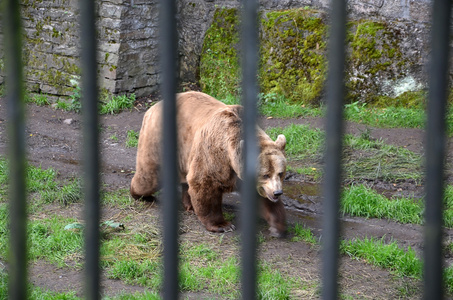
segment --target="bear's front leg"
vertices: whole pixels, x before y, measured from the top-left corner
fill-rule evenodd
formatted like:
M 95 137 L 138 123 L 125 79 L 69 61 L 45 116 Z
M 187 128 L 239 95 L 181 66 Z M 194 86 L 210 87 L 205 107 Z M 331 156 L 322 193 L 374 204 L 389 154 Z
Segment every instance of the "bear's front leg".
M 260 196 L 261 202 L 261 210 L 263 218 L 267 221 L 270 226 L 269 230 L 271 236 L 282 238 L 286 235 L 286 214 L 284 206 L 281 200 L 276 201 L 278 202 L 273 202 L 266 198 Z
M 188 193 L 188 184 L 186 183 L 182 183 L 181 188 L 182 186 L 182 199 L 183 205 L 186 211 L 191 211 L 195 210 L 193 208 L 191 199 L 189 194 Z
M 229 232 L 235 230 L 235 226 L 224 219 L 222 208 L 222 192 L 218 189 L 213 189 L 213 186 L 208 184 L 197 184 L 189 182 L 189 188 L 188 193 L 190 197 L 194 211 L 198 218 L 206 228 L 208 231 L 217 232 Z

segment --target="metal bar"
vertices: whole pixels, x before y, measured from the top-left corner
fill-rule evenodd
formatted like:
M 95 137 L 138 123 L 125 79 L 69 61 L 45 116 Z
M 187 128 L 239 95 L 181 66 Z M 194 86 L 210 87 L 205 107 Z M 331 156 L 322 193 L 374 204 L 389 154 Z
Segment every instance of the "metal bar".
M 442 229 L 443 221 L 442 217 L 444 182 L 445 136 L 445 116 L 447 97 L 450 30 L 451 0 L 434 0 L 432 15 L 433 16 L 431 41 L 432 47 L 429 80 L 427 133 L 426 138 L 426 181 L 425 190 L 426 196 L 424 238 L 424 299 L 442 299 L 444 295 L 443 288 L 442 265 Z
M 94 0 L 80 0 L 81 60 L 82 82 L 82 102 L 83 124 L 83 167 L 85 210 L 85 299 L 100 299 L 100 281 L 99 258 L 100 235 L 99 231 L 100 209 L 100 183 L 99 174 L 100 170 L 99 161 L 98 107 L 97 63 L 96 56 L 97 45 L 96 41 L 95 6 Z
M 242 49 L 242 103 L 244 107 L 243 124 L 243 136 L 244 141 L 243 158 L 244 163 L 242 176 L 243 184 L 241 193 L 242 197 L 240 218 L 242 231 L 242 275 L 241 279 L 242 287 L 242 299 L 255 299 L 257 295 L 257 282 L 256 253 L 257 243 L 256 238 L 257 228 L 257 215 L 258 197 L 256 189 L 257 164 L 258 150 L 256 131 L 256 106 L 258 91 L 257 77 L 259 41 L 258 40 L 258 1 L 254 0 L 247 0 L 243 2 L 241 25 L 242 33 L 241 37 Z
M 163 234 L 164 246 L 164 283 L 163 290 L 165 299 L 177 299 L 179 294 L 178 287 L 178 221 L 177 217 L 178 203 L 178 174 L 177 145 L 176 112 L 176 99 L 175 95 L 177 83 L 176 79 L 177 69 L 177 54 L 176 1 L 165 0 L 161 0 L 160 23 L 161 65 L 162 74 L 161 89 L 163 100 L 163 157 L 162 176 L 163 192 L 162 197 L 164 228 Z
M 339 209 L 341 178 L 341 167 L 343 124 L 343 101 L 345 93 L 344 79 L 345 67 L 346 12 L 346 0 L 332 0 L 331 5 L 331 17 L 329 39 L 328 57 L 329 61 L 328 67 L 327 88 L 326 144 L 325 161 L 325 171 L 323 187 L 324 200 L 323 207 L 324 211 L 323 220 L 322 259 L 322 299 L 337 299 L 338 295 L 338 262 L 340 226 L 338 213 Z
M 9 192 L 10 218 L 9 281 L 9 299 L 27 299 L 27 263 L 26 230 L 27 225 L 26 202 L 26 165 L 25 142 L 24 100 L 23 89 L 22 44 L 22 23 L 20 13 L 20 5 L 18 0 L 7 0 L 4 6 L 3 15 L 5 58 L 7 77 L 6 82 L 8 125 L 8 133 L 9 141 L 8 145 L 9 167 Z

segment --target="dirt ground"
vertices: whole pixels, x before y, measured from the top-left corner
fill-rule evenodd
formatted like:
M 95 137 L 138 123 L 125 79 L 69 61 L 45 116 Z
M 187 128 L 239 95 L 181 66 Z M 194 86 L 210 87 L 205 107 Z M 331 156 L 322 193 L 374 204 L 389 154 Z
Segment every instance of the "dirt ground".
M 27 109 L 27 122 L 26 131 L 28 151 L 28 159 L 32 164 L 46 168 L 52 167 L 59 172 L 59 176 L 63 178 L 78 176 L 80 169 L 82 126 L 81 115 L 74 113 L 28 104 Z M 122 188 L 128 188 L 135 168 L 136 148 L 126 148 L 125 143 L 128 129 L 139 132 L 145 109 L 139 105 L 134 109 L 115 115 L 101 116 L 101 135 L 102 179 L 106 189 L 114 190 Z M 412 279 L 397 278 L 385 270 L 368 265 L 363 262 L 342 257 L 341 262 L 341 287 L 342 294 L 361 299 L 392 299 L 399 296 L 398 292 L 407 288 L 406 298 L 420 298 L 420 284 Z M 290 242 L 289 237 L 285 239 L 275 239 L 268 236 L 264 222 L 260 222 L 260 229 L 263 233 L 266 241 L 260 248 L 259 254 L 263 259 L 279 266 L 289 274 L 310 281 L 319 277 L 320 260 L 318 247 L 299 242 Z M 300 222 L 306 225 L 318 237 L 322 236 L 321 227 L 322 207 L 319 194 L 320 187 L 302 176 L 288 176 L 285 186 L 283 199 L 287 207 L 289 225 Z M 370 236 L 396 240 L 404 247 L 410 247 L 420 253 L 422 248 L 422 227 L 415 225 L 405 225 L 386 220 L 345 217 L 342 220 L 343 237 L 348 238 Z M 81 296 L 83 284 L 81 271 L 70 267 L 59 268 L 45 261 L 38 261 L 30 266 L 30 281 L 37 286 L 59 292 L 74 290 Z M 404 147 L 422 155 L 424 132 L 419 129 L 388 129 L 370 128 L 362 124 L 348 123 L 346 132 L 359 135 L 368 129 L 372 138 L 384 140 L 388 144 Z M 238 250 L 233 238 L 239 235 L 240 223 L 235 233 L 226 234 L 222 242 L 218 242 L 220 236 L 205 231 L 194 215 L 181 212 L 180 224 L 184 229 L 180 239 L 194 243 L 211 240 L 225 251 Z M 323 128 L 322 118 L 268 119 L 262 118 L 261 127 L 282 127 L 292 123 L 307 124 L 315 128 Z M 143 291 L 143 287 L 126 285 L 120 281 L 104 278 L 102 284 L 105 295 L 115 295 L 122 291 L 128 292 Z M 389 195 L 395 194 L 405 191 L 413 195 L 423 194 L 423 188 L 410 182 L 393 184 L 375 183 L 381 185 Z M 3 100 L 0 104 L 0 155 L 6 156 L 6 106 Z M 75 215 L 82 219 L 82 204 L 75 204 L 64 208 L 57 205 L 48 207 L 48 213 Z M 148 215 L 159 216 L 159 204 L 145 206 L 132 221 L 136 224 L 149 221 Z M 239 196 L 232 194 L 225 197 L 226 210 L 236 211 L 239 207 Z M 292 298 L 298 299 L 316 298 L 320 295 L 302 288 L 293 292 Z M 213 297 L 213 295 L 187 293 L 183 295 L 190 299 L 200 299 Z M 111 208 L 103 208 L 103 219 L 112 218 L 117 212 Z M 452 240 L 453 232 L 447 229 L 445 239 Z M 449 157 L 453 157 L 450 149 Z M 213 298 L 221 298 L 220 294 Z

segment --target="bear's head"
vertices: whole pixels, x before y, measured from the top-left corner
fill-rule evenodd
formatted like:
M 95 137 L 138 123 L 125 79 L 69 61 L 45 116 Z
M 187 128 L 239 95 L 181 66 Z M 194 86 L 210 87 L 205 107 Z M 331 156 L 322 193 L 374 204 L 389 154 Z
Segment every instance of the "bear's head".
M 284 152 L 286 144 L 286 139 L 284 135 L 279 135 L 275 141 L 269 140 L 262 142 L 260 146 L 261 150 L 258 158 L 259 164 L 257 187 L 258 192 L 261 197 L 266 198 L 273 202 L 277 202 L 283 193 L 283 181 L 285 177 L 286 169 L 286 160 Z

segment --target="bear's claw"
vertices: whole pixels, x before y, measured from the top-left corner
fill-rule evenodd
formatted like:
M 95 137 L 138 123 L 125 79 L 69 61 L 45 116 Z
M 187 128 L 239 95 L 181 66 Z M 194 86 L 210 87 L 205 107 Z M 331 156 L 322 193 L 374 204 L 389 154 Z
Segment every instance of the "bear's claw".
M 206 226 L 206 229 L 212 232 L 223 233 L 232 232 L 236 230 L 236 228 L 233 224 L 227 223 L 229 224 L 220 225 L 216 225 Z
M 232 224 L 231 224 L 228 226 L 219 228 L 220 232 L 226 232 L 224 233 L 231 232 L 232 232 L 236 230 L 236 227 Z

